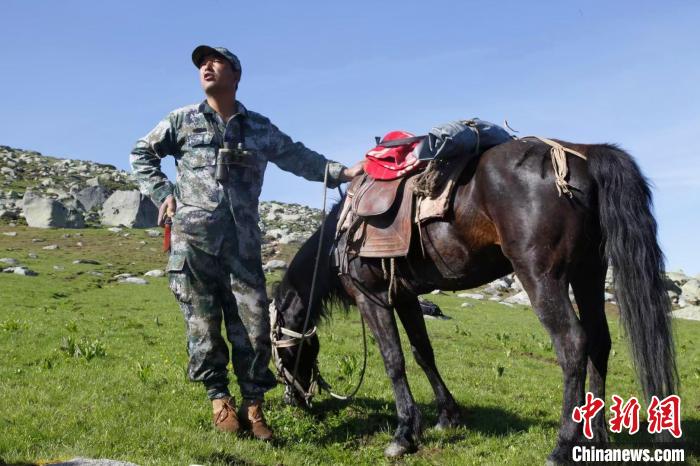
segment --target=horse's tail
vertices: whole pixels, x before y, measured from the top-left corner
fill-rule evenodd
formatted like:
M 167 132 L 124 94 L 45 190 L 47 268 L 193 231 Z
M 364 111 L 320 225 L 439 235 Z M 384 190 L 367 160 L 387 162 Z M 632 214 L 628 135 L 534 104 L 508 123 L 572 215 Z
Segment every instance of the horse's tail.
M 633 361 L 647 401 L 654 394 L 661 398 L 677 392 L 678 382 L 670 314 L 671 304 L 664 285 L 664 257 L 657 240 L 657 225 L 652 213 L 652 198 L 648 182 L 631 156 L 614 145 L 594 145 L 587 151 L 589 172 L 597 185 L 598 207 L 606 257 L 614 272 L 614 283 L 622 321 L 630 340 Z

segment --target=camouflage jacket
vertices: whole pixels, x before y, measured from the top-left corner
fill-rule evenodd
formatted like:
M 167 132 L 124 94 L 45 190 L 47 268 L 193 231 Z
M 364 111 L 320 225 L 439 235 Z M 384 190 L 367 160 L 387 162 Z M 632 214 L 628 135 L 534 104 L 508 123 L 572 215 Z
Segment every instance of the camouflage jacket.
M 158 206 L 167 196 L 174 193 L 178 204 L 191 206 L 213 211 L 227 198 L 235 218 L 257 218 L 258 201 L 268 160 L 274 163 L 280 168 L 313 181 L 322 181 L 327 160 L 321 155 L 292 140 L 265 117 L 247 109 L 238 101 L 238 112 L 226 123 L 205 101 L 200 104 L 187 106 L 173 111 L 143 138 L 138 140 L 130 156 L 132 169 L 143 193 L 151 197 Z M 217 149 L 222 146 L 221 136 L 234 147 L 242 141 L 245 148 L 253 152 L 254 162 L 252 168 L 229 166 L 228 182 L 220 184 L 215 179 Z M 161 170 L 161 159 L 167 155 L 173 155 L 176 161 L 177 179 L 174 187 Z M 340 185 L 339 177 L 344 165 L 331 161 L 329 168 L 329 187 Z

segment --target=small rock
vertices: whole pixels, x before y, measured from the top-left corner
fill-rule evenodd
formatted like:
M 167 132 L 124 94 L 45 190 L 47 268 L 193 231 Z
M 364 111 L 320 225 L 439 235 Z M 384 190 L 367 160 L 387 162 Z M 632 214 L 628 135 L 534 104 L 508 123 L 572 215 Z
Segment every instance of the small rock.
M 461 293 L 457 295 L 460 298 L 466 298 L 478 300 L 482 300 L 486 297 L 482 294 L 478 293 Z
M 17 212 L 12 211 L 8 210 L 0 210 L 0 219 L 9 220 L 17 220 L 19 216 Z
M 263 266 L 264 271 L 269 272 L 273 270 L 282 269 L 286 269 L 287 267 L 287 263 L 281 260 L 274 259 L 269 261 Z
M 104 276 L 105 275 L 101 272 L 95 271 L 90 270 L 92 271 L 88 271 L 87 274 L 100 277 Z
M 32 242 L 34 243 L 45 242 L 46 240 L 42 238 L 32 238 Z
M 165 272 L 162 270 L 158 269 L 154 269 L 145 273 L 144 276 L 151 277 L 161 277 L 165 276 Z
M 13 258 L 0 258 L 0 263 L 6 264 L 12 266 L 19 264 L 19 261 Z
M 71 262 L 74 264 L 86 264 L 99 265 L 100 263 L 99 261 L 91 259 L 78 259 Z
M 157 237 L 161 236 L 161 230 L 149 229 L 147 231 L 146 229 L 146 234 L 150 237 Z
M 494 281 L 488 284 L 483 290 L 485 292 L 491 294 L 495 294 L 508 291 L 510 288 L 511 283 L 503 278 Z
M 3 235 L 10 237 L 15 237 L 17 236 L 17 232 L 3 232 Z
M 12 267 L 4 269 L 3 270 L 4 273 L 13 273 L 18 275 L 29 276 L 35 276 L 39 274 L 25 267 L 17 266 L 19 267 Z
M 93 459 L 87 458 L 77 457 L 70 460 L 62 462 L 54 463 L 43 463 L 49 466 L 138 466 L 132 463 L 114 460 L 106 459 Z
M 460 307 L 465 308 L 475 307 L 474 306 L 474 304 L 468 302 L 465 302 L 461 303 Z
M 51 244 L 53 245 L 48 245 L 41 248 L 44 250 L 55 250 L 59 249 L 59 246 L 56 244 Z
M 54 265 L 53 268 L 55 270 L 61 271 L 65 269 L 63 266 Z
M 429 293 L 433 295 L 444 294 L 441 290 L 437 289 L 434 290 Z
M 122 231 L 123 229 L 119 227 L 109 227 L 111 228 L 107 228 L 107 230 L 114 233 L 118 233 Z
M 123 273 L 121 274 L 116 275 L 112 278 L 119 280 L 134 277 L 134 275 L 129 273 Z
M 419 297 L 418 301 L 424 318 L 437 319 L 447 320 L 451 319 L 443 313 L 441 309 L 437 304 L 427 300 Z
M 121 279 L 117 282 L 122 283 L 132 284 L 145 285 L 149 283 L 144 279 L 136 277 L 129 277 Z
M 38 259 L 38 258 L 37 254 L 33 253 L 28 253 L 28 255 L 27 256 L 32 259 Z

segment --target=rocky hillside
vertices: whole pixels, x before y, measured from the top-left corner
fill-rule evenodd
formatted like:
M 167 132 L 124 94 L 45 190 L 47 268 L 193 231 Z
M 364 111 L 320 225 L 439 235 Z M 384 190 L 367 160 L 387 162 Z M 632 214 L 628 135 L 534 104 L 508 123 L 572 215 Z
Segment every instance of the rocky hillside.
M 83 161 L 48 157 L 36 152 L 0 146 L 0 221 L 11 226 L 21 224 L 42 228 L 59 227 L 63 228 L 106 227 L 118 233 L 124 227 L 135 228 L 155 226 L 156 208 L 151 201 L 138 193 L 135 182 L 129 173 L 117 169 L 113 166 Z M 263 202 L 260 206 L 261 228 L 264 234 L 263 255 L 267 269 L 284 268 L 301 243 L 315 231 L 320 221 L 320 211 L 302 205 L 277 202 Z M 668 293 L 674 305 L 674 316 L 700 320 L 700 277 L 690 277 L 681 272 L 668 272 L 666 281 Z M 524 305 L 529 306 L 530 302 L 517 277 L 511 275 L 495 281 L 477 291 L 459 294 L 465 299 L 464 307 L 469 307 L 476 300 L 493 300 L 507 306 Z M 606 281 L 606 302 L 615 306 L 615 299 L 610 272 Z M 159 235 L 158 229 L 147 231 L 150 236 Z M 23 273 L 21 267 L 15 273 Z M 11 231 L 3 233 L 11 235 Z
M 155 226 L 156 209 L 151 201 L 138 193 L 136 183 L 130 174 L 111 165 L 45 156 L 37 152 L 0 146 L 0 219 L 3 223 L 26 224 L 38 228 L 57 227 L 67 228 L 100 227 L 141 227 L 146 228 Z M 300 205 L 277 202 L 263 202 L 260 207 L 261 227 L 265 235 L 264 253 L 267 258 L 281 254 L 285 256 L 314 231 L 320 222 L 320 210 Z

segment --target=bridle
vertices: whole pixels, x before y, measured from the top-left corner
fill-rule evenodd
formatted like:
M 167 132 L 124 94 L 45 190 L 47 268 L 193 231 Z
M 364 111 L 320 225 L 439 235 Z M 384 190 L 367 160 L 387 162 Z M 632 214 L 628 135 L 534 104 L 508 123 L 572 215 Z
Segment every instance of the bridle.
M 272 357 L 277 373 L 278 380 L 285 385 L 285 397 L 289 396 L 293 396 L 293 389 L 303 399 L 305 404 L 310 407 L 312 398 L 319 393 L 319 381 L 322 380 L 317 365 L 317 361 L 314 361 L 312 369 L 310 384 L 308 389 L 304 389 L 296 377 L 283 364 L 279 352 L 279 348 L 290 348 L 298 345 L 316 335 L 317 331 L 317 327 L 315 326 L 303 334 L 284 327 L 280 324 L 279 315 L 274 299 L 269 304 L 269 310 L 271 329 L 270 335 L 272 352 Z M 281 338 L 284 336 L 290 337 L 286 339 Z
M 301 397 L 307 407 L 311 407 L 311 399 L 325 389 L 333 398 L 345 401 L 352 399 L 359 390 L 363 382 L 366 369 L 368 352 L 365 323 L 361 316 L 363 344 L 363 363 L 358 383 L 349 394 L 345 395 L 338 394 L 333 391 L 331 385 L 327 383 L 321 375 L 316 359 L 312 367 L 309 388 L 305 389 L 294 374 L 284 367 L 279 352 L 279 348 L 290 348 L 301 344 L 317 334 L 317 327 L 315 326 L 303 334 L 284 327 L 280 324 L 279 312 L 273 299 L 269 306 L 271 330 L 270 336 L 271 340 L 272 357 L 277 373 L 278 380 L 285 385 L 285 398 L 293 399 L 295 393 Z M 282 340 L 283 336 L 290 337 Z

